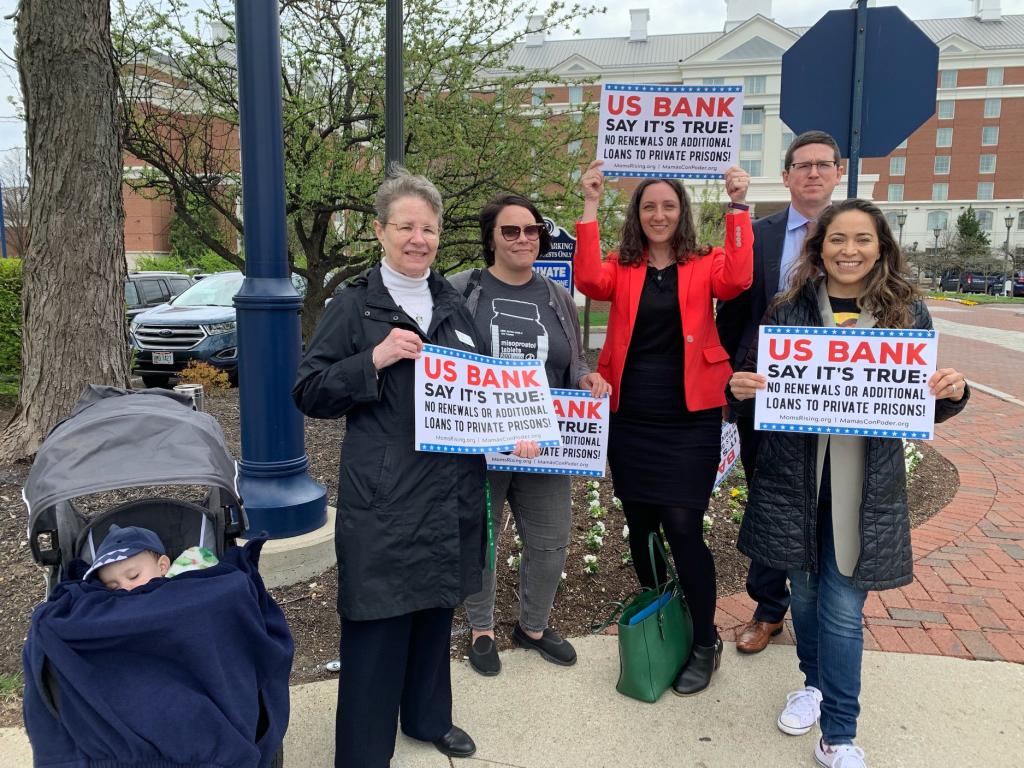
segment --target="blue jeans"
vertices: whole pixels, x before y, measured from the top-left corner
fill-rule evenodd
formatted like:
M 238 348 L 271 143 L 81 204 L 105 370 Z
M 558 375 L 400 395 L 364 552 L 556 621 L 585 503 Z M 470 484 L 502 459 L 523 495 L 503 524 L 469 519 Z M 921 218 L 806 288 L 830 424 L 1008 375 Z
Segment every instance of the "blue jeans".
M 820 544 L 818 573 L 790 569 L 791 593 L 791 611 L 796 638 L 800 668 L 805 676 L 805 684 L 819 689 L 822 693 L 820 726 L 825 742 L 831 745 L 850 744 L 856 736 L 856 724 L 860 709 L 859 701 L 863 647 L 863 607 L 867 593 L 853 585 L 850 578 L 839 573 L 835 554 L 830 506 L 826 503 L 819 511 Z

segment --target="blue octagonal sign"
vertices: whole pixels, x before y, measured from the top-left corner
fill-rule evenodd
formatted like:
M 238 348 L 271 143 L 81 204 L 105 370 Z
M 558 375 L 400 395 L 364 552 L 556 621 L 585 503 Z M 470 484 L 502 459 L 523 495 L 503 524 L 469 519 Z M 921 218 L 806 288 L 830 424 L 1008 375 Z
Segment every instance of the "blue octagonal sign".
M 935 112 L 939 49 L 898 7 L 867 8 L 860 156 L 885 157 Z M 856 10 L 829 11 L 782 56 L 781 118 L 796 135 L 808 130 L 824 130 L 837 140 L 843 157 L 849 157 L 851 117 L 854 94 L 854 64 L 857 39 Z

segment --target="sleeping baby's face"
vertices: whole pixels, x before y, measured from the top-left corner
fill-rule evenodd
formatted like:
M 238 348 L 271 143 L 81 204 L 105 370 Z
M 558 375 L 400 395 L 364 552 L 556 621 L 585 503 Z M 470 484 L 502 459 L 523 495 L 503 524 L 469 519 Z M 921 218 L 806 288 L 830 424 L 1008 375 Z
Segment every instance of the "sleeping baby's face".
M 146 551 L 102 567 L 97 572 L 98 578 L 105 587 L 111 590 L 123 589 L 129 591 L 150 581 L 155 578 L 165 576 L 170 566 L 170 559 L 165 555 L 158 555 L 154 552 Z

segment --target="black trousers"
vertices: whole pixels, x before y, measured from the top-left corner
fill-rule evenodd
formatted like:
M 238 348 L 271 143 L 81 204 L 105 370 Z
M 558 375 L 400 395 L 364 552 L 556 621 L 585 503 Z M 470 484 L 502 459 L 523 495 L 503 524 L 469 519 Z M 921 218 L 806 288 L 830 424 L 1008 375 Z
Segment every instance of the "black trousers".
M 786 571 L 772 568 L 752 561 L 749 567 L 746 582 L 746 592 L 757 604 L 754 615 L 754 620 L 772 623 L 782 622 L 787 612 L 790 602 Z M 749 494 L 756 480 L 756 458 L 761 434 L 754 429 L 753 418 L 738 417 L 736 422 L 740 438 L 741 458 L 746 476 Z
M 452 728 L 452 703 L 449 646 L 454 609 L 435 608 L 374 621 L 341 620 L 340 658 L 341 662 L 336 723 L 335 768 L 388 768 L 396 744 L 396 727 L 400 716 L 402 732 L 414 739 L 435 742 Z

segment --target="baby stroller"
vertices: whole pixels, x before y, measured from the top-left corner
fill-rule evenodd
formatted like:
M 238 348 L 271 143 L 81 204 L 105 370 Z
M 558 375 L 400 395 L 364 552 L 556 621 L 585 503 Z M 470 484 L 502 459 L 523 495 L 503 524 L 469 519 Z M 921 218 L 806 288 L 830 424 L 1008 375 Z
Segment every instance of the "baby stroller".
M 288 682 L 294 645 L 282 612 L 266 591 L 257 568 L 262 540 L 251 541 L 242 549 L 233 545 L 248 525 L 237 487 L 237 470 L 215 418 L 192 409 L 190 397 L 166 390 L 131 391 L 90 385 L 66 420 L 56 426 L 41 446 L 23 490 L 32 556 L 45 569 L 47 600 L 35 610 L 25 648 L 25 721 L 37 765 L 85 766 L 94 765 L 281 766 L 283 737 L 288 723 Z M 113 591 L 81 578 L 111 525 L 147 527 L 159 536 L 171 561 L 189 547 L 202 546 L 213 552 L 220 562 L 213 567 L 154 581 L 130 591 Z M 127 501 L 90 517 L 76 505 L 75 498 L 118 489 L 169 485 L 207 488 L 202 504 L 160 496 Z

